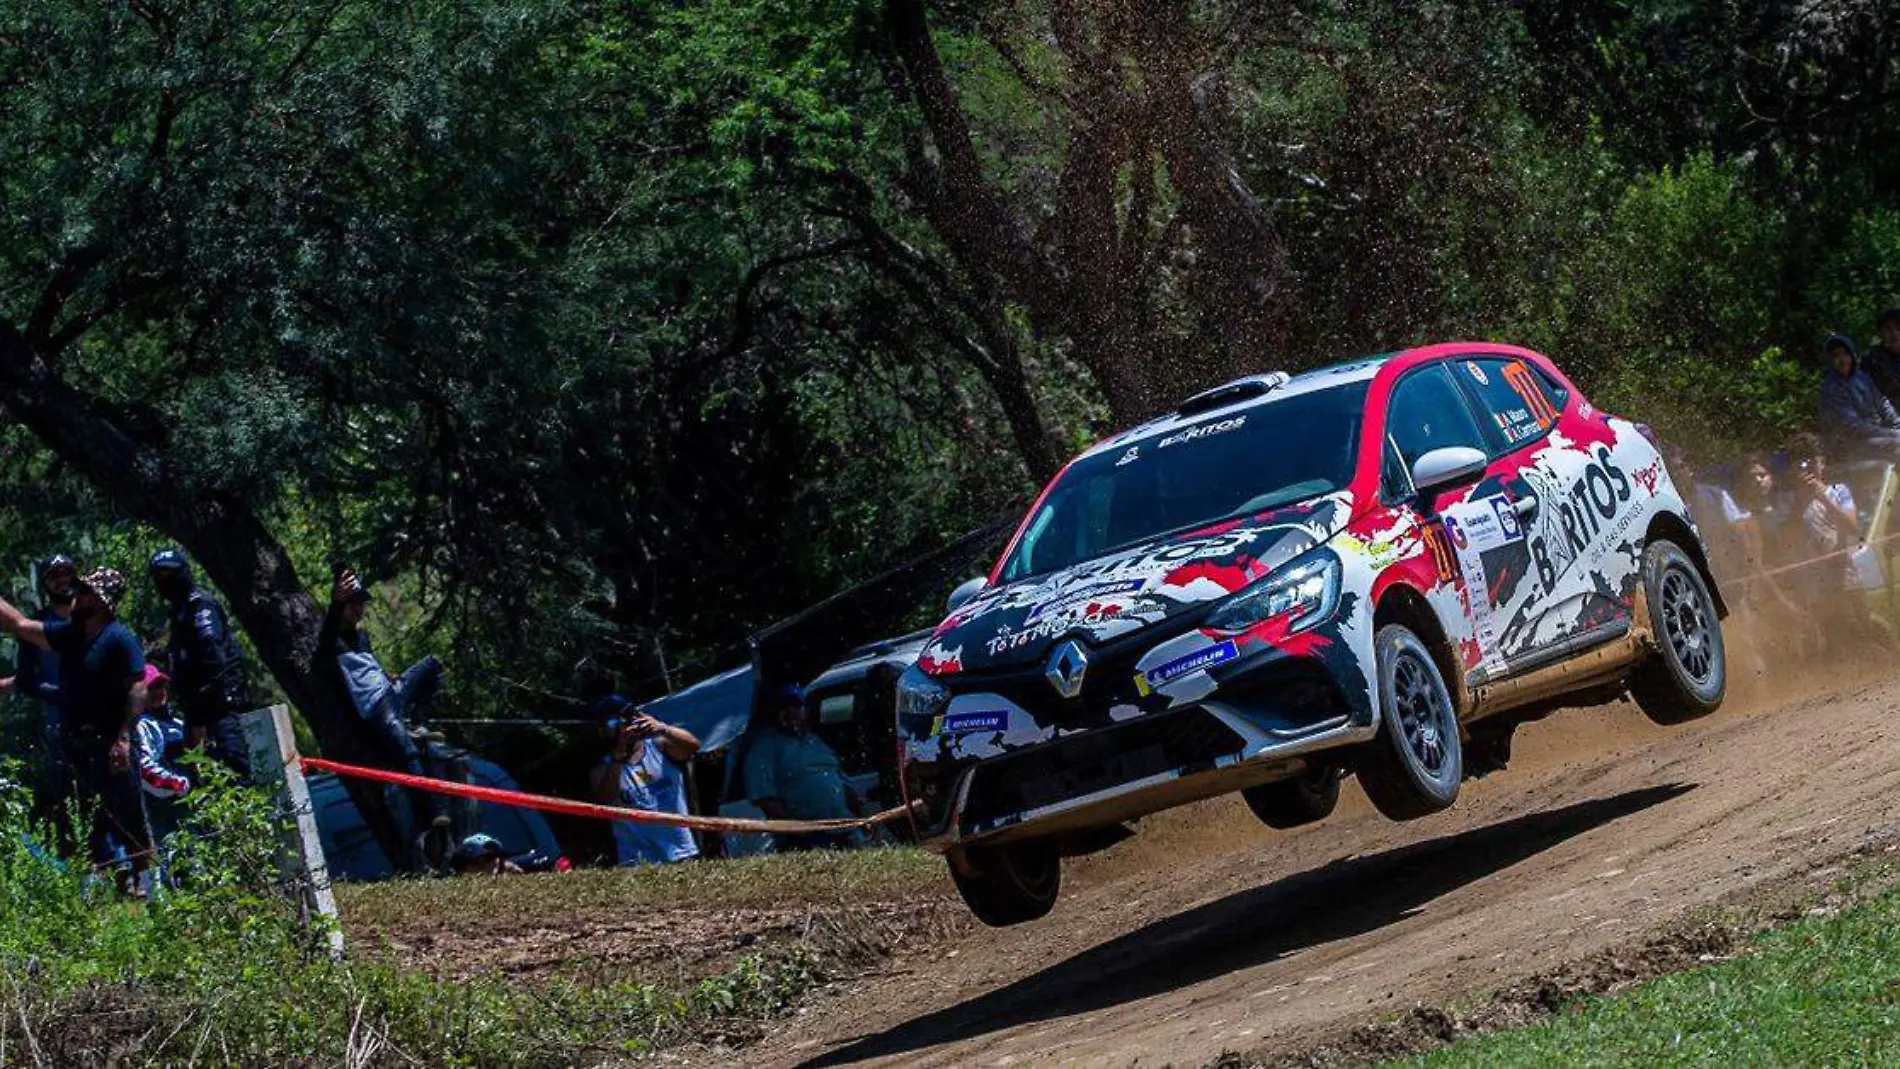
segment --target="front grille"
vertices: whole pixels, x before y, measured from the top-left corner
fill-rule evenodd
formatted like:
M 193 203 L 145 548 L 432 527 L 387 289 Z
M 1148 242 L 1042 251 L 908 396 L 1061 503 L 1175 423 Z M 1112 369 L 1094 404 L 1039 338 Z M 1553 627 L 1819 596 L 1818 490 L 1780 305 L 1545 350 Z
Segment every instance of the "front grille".
M 1239 752 L 1245 744 L 1240 735 L 1202 708 L 1146 716 L 1127 723 L 1086 732 L 979 764 L 974 770 L 961 818 L 965 833 L 998 818 L 1083 796 L 1171 770 L 1211 764 L 1215 759 Z

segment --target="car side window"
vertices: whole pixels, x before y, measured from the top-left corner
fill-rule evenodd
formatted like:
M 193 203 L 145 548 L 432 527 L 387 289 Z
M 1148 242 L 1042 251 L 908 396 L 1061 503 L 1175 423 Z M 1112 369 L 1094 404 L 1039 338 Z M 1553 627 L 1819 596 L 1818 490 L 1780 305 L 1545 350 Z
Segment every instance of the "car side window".
M 1481 431 L 1464 396 L 1453 382 L 1445 365 L 1435 364 L 1409 372 L 1395 387 L 1387 407 L 1387 434 L 1398 451 L 1408 472 L 1425 453 L 1434 449 L 1461 446 L 1488 452 L 1489 443 Z
M 1501 451 L 1509 452 L 1546 435 L 1556 424 L 1561 406 L 1551 395 L 1543 378 L 1528 361 L 1507 357 L 1476 357 L 1456 360 L 1451 363 L 1476 396 L 1487 417 L 1495 424 L 1501 437 Z

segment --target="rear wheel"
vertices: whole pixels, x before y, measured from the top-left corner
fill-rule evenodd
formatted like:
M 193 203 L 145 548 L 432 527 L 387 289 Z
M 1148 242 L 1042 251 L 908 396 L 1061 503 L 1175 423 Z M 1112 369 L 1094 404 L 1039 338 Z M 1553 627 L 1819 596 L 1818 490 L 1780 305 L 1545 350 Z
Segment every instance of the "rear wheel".
M 1454 703 L 1430 650 L 1410 628 L 1395 623 L 1379 629 L 1374 642 L 1383 716 L 1380 732 L 1363 750 L 1356 771 L 1366 794 L 1380 813 L 1392 820 L 1410 820 L 1443 810 L 1455 802 L 1462 777 L 1463 758 Z
M 1667 725 L 1683 723 L 1715 712 L 1724 700 L 1726 681 L 1725 647 L 1712 596 L 1695 564 L 1674 542 L 1658 539 L 1645 547 L 1642 572 L 1645 598 L 1656 651 L 1631 675 L 1630 693 L 1644 713 L 1654 722 Z
M 956 887 L 973 914 L 987 926 L 1004 927 L 1038 919 L 1051 912 L 1060 891 L 1060 858 L 1052 844 L 1033 841 L 996 847 L 971 847 L 962 849 L 961 863 L 952 858 L 949 869 Z
M 1337 768 L 1325 767 L 1310 770 L 1299 776 L 1244 789 L 1241 795 L 1256 817 L 1268 826 L 1277 829 L 1292 829 L 1322 820 L 1334 811 L 1339 797 L 1341 773 Z

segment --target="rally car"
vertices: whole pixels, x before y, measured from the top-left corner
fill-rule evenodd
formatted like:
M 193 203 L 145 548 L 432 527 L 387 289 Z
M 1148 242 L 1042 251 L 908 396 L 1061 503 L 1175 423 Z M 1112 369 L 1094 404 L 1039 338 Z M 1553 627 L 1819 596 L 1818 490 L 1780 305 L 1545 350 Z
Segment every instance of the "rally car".
M 1075 459 L 1042 491 L 989 575 L 966 583 L 897 689 L 900 779 L 920 843 L 947 855 L 954 882 L 981 921 L 1002 926 L 1046 915 L 1058 895 L 1061 858 L 1112 843 L 1136 816 L 1237 790 L 1266 824 L 1286 828 L 1324 818 L 1335 805 L 1342 777 L 1352 775 L 1384 816 L 1411 820 L 1451 806 L 1465 777 L 1503 767 L 1514 727 L 1558 708 L 1632 696 L 1651 719 L 1674 724 L 1714 712 L 1725 695 L 1724 608 L 1695 525 L 1646 428 L 1595 409 L 1544 355 L 1504 345 L 1455 342 L 1302 373 L 1257 375 L 1198 394 L 1161 417 L 1105 441 Z

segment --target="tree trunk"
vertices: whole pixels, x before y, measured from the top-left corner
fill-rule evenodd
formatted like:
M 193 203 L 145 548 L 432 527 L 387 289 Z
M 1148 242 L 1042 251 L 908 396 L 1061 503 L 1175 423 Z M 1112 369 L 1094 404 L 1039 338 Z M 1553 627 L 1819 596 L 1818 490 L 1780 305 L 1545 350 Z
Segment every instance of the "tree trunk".
M 272 676 L 312 728 L 325 756 L 359 762 L 368 754 L 353 711 L 344 706 L 341 694 L 325 684 L 314 658 L 324 610 L 298 581 L 287 552 L 246 503 L 215 494 L 192 498 L 179 492 L 161 452 L 129 431 L 115 412 L 62 381 L 45 354 L 35 352 L 14 327 L 0 322 L 0 403 L 57 455 L 117 504 L 182 545 L 226 598 Z M 343 783 L 392 863 L 402 867 L 408 854 L 381 788 L 345 777 Z M 133 582 L 140 578 L 139 562 L 116 562 Z

